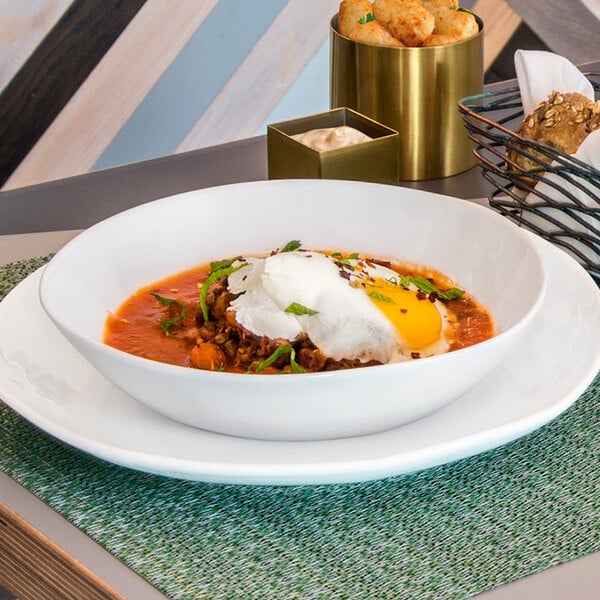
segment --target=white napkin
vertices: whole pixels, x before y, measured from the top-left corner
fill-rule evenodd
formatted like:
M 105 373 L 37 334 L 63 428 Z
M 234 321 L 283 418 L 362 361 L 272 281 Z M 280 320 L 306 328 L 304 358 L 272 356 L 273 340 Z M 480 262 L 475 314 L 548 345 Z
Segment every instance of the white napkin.
M 563 57 L 547 51 L 536 51 L 516 50 L 514 57 L 514 62 L 525 115 L 531 114 L 538 103 L 546 99 L 554 90 L 565 93 L 579 92 L 593 101 L 594 97 L 593 87 L 576 66 Z
M 594 87 L 573 64 L 565 58 L 549 52 L 516 50 L 514 61 L 525 114 L 530 114 L 538 103 L 546 99 L 553 90 L 565 93 L 578 92 L 594 101 Z M 575 185 L 552 173 L 547 173 L 536 187 L 536 191 L 556 201 L 573 202 L 561 192 L 550 184 L 553 183 L 572 194 L 587 207 L 600 208 L 600 204 L 585 191 L 590 190 L 591 195 L 600 196 L 600 188 L 579 177 L 572 176 L 573 181 L 585 188 L 581 189 Z M 572 230 L 589 232 L 586 226 L 573 219 L 562 210 L 551 208 L 542 208 L 539 215 L 532 213 L 527 218 L 528 222 L 545 231 L 557 232 L 557 226 L 544 218 L 544 214 Z M 600 170 L 600 130 L 596 130 L 587 136 L 573 157 Z M 578 240 L 570 240 L 571 244 L 591 262 L 600 262 L 599 254 Z M 600 231 L 600 221 L 582 212 L 580 217 L 590 226 Z M 534 204 L 540 200 L 537 196 L 530 192 L 525 201 Z

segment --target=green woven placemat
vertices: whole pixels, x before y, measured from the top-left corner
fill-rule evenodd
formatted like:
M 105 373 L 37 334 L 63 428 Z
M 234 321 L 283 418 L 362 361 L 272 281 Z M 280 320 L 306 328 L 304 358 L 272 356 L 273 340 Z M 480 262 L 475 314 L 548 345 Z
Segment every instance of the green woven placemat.
M 175 598 L 239 599 L 289 599 L 338 598 L 391 600 L 462 599 L 555 565 L 600 550 L 600 376 L 573 407 L 549 425 L 513 443 L 472 458 L 405 476 L 361 484 L 303 487 L 261 487 L 208 484 L 167 479 L 114 466 L 62 444 L 37 429 L 0 402 L 0 468 L 14 478 L 168 596 Z M 0 296 L 46 260 L 38 259 L 12 264 L 0 269 Z

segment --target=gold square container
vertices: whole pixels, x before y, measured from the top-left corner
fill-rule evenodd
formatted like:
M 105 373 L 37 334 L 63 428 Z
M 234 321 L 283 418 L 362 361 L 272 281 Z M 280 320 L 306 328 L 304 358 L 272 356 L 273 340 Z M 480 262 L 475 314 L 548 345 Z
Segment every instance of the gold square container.
M 394 184 L 398 183 L 398 132 L 346 107 L 336 109 L 288 121 L 270 124 L 267 128 L 268 162 L 268 179 L 307 178 L 342 179 Z M 290 137 L 315 129 L 343 126 L 350 126 L 364 133 L 374 139 L 345 147 L 323 151 L 317 151 Z

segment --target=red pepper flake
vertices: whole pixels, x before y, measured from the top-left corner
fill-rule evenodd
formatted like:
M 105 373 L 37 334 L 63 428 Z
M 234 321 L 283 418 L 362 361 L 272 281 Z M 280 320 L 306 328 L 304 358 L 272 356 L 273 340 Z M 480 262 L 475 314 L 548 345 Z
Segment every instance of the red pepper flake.
M 425 300 L 427 298 L 427 294 L 426 294 L 420 290 L 416 292 L 416 295 L 417 299 L 421 300 Z
M 368 259 L 370 260 L 372 264 L 378 265 L 386 267 L 391 267 L 392 264 L 391 261 L 383 260 L 379 259 L 372 258 Z
M 421 358 L 421 354 L 418 352 L 411 352 L 411 358 L 415 359 L 419 359 Z
M 400 311 L 400 313 L 405 314 L 408 312 L 408 309 L 404 308 L 401 308 Z

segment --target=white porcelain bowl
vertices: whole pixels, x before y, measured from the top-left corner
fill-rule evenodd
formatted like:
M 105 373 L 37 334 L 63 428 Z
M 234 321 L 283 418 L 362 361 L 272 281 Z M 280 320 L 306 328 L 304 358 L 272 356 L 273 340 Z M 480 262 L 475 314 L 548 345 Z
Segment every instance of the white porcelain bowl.
M 237 184 L 191 192 L 151 202 L 109 218 L 82 233 L 61 250 L 46 267 L 40 285 L 41 304 L 59 329 L 96 369 L 125 392 L 164 415 L 204 429 L 238 436 L 276 440 L 314 440 L 366 434 L 393 428 L 430 414 L 478 384 L 522 338 L 543 299 L 545 280 L 543 264 L 527 235 L 506 219 L 488 209 L 463 200 L 391 186 L 344 181 L 310 180 L 280 180 Z M 106 317 L 138 288 L 187 268 L 220 258 L 271 251 L 292 239 L 301 239 L 304 248 L 356 251 L 421 263 L 447 274 L 490 309 L 499 333 L 492 339 L 465 349 L 421 360 L 350 370 L 281 376 L 211 372 L 163 364 L 124 353 L 101 343 Z

